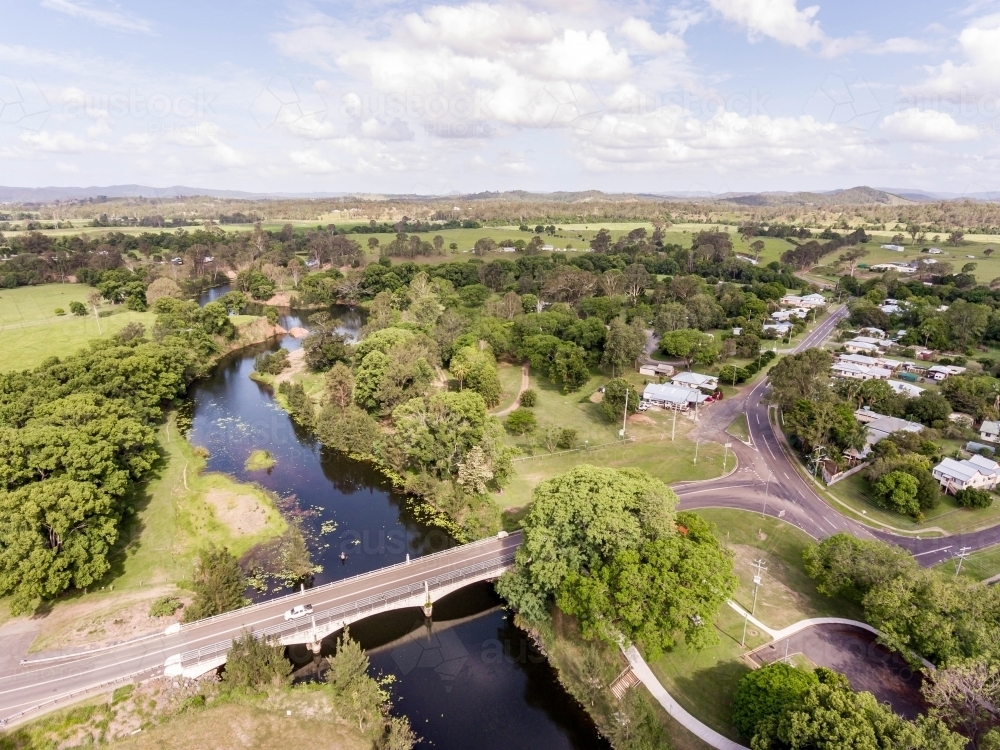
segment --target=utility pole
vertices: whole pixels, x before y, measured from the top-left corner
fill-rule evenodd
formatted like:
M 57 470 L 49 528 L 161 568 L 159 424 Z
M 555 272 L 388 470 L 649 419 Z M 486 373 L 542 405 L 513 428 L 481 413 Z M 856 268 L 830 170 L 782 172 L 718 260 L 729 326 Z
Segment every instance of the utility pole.
M 694 465 L 698 464 L 697 463 L 698 453 L 698 449 L 700 445 L 700 440 L 696 440 L 696 451 L 694 459 Z
M 751 614 L 755 614 L 755 607 L 759 588 L 762 583 L 762 575 L 760 575 L 768 569 L 764 567 L 764 561 L 760 559 L 754 560 L 754 565 L 757 569 L 757 573 L 753 576 L 754 590 L 753 603 L 752 605 Z
M 964 561 L 969 555 L 971 547 L 962 547 L 957 555 L 958 562 L 955 575 L 956 579 L 960 573 L 962 565 Z
M 741 648 L 745 648 L 745 641 L 747 629 L 747 625 L 749 616 L 750 613 L 744 612 L 745 618 L 744 616 L 744 621 L 743 634 L 741 640 Z
M 677 410 L 676 406 L 673 410 L 673 419 L 672 430 L 671 441 L 673 442 L 675 438 L 676 424 L 678 408 Z
M 765 489 L 765 493 L 764 504 L 762 512 L 762 517 L 766 515 L 766 505 L 768 497 L 769 484 L 770 480 L 773 475 L 773 470 L 771 470 L 767 479 Z
M 724 445 L 724 455 L 723 470 L 725 473 L 727 464 L 728 450 L 731 445 L 731 442 L 726 442 Z

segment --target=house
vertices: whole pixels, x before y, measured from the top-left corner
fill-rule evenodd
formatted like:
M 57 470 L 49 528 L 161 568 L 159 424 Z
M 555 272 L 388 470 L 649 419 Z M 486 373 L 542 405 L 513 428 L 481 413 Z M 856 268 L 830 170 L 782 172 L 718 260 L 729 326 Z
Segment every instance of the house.
M 883 244 L 879 248 L 899 252 L 904 252 L 905 249 L 904 246 L 892 244 Z
M 737 254 L 736 257 L 737 260 L 750 263 L 752 265 L 757 266 L 759 261 L 756 259 L 749 256 L 744 255 L 740 254 Z
M 674 410 L 685 411 L 706 401 L 709 397 L 695 389 L 665 384 L 647 384 L 642 395 L 643 401 L 651 405 Z
M 793 318 L 799 319 L 803 319 L 807 316 L 809 311 L 803 308 L 799 307 L 798 308 L 776 311 L 771 314 L 771 319 L 781 322 L 786 322 Z
M 881 353 L 880 341 L 865 337 L 857 337 L 844 343 L 844 345 L 847 352 L 851 354 L 860 354 L 877 355 Z
M 845 456 L 857 460 L 867 459 L 870 454 L 872 446 L 884 439 L 894 432 L 907 432 L 918 433 L 925 429 L 923 425 L 898 418 L 882 415 L 866 407 L 855 411 L 854 416 L 858 421 L 866 426 L 866 439 L 865 446 L 859 451 L 852 448 L 844 452 Z
M 918 397 L 925 389 L 922 388 L 913 384 L 894 380 L 889 380 L 888 385 L 892 388 L 895 393 L 903 395 L 910 398 Z
M 715 391 L 718 387 L 718 378 L 693 372 L 681 372 L 671 378 L 671 382 L 676 385 L 685 387 L 702 389 Z
M 966 371 L 966 368 L 952 365 L 935 365 L 927 369 L 927 376 L 932 378 L 937 381 L 943 381 L 948 377 L 954 375 L 958 375 Z
M 874 366 L 859 365 L 847 362 L 838 361 L 832 365 L 831 370 L 834 377 L 843 378 L 848 378 L 862 380 L 871 380 L 876 379 L 887 380 L 891 377 L 892 373 L 890 369 Z
M 897 314 L 901 312 L 901 307 L 897 304 L 883 304 L 880 308 L 881 311 L 888 315 Z
M 799 301 L 799 306 L 811 309 L 821 307 L 827 304 L 827 301 L 821 294 L 813 293 L 808 295 L 801 297 Z
M 995 443 L 1000 442 L 1000 422 L 992 421 L 984 421 L 980 428 L 980 438 L 988 442 Z
M 501 252 L 507 253 L 511 253 L 516 252 L 516 248 L 512 246 L 503 246 L 500 248 Z
M 900 273 L 911 274 L 916 272 L 917 268 L 906 264 L 898 263 L 882 263 L 870 265 L 870 270 L 878 272 L 896 271 Z
M 864 334 L 863 338 L 881 341 L 886 338 L 886 334 L 883 330 L 873 327 L 867 327 L 859 329 L 859 333 Z
M 785 336 L 792 328 L 792 324 L 785 322 L 780 322 L 776 323 L 767 323 L 763 324 L 762 328 L 765 333 L 769 331 L 774 331 L 779 338 Z
M 924 252 L 931 254 L 941 254 L 944 252 L 939 248 L 935 247 L 931 247 L 927 249 Z
M 951 458 L 945 458 L 932 470 L 932 474 L 939 482 L 945 492 L 951 493 L 970 488 L 993 490 L 1000 481 L 1000 464 L 984 457 L 974 454 L 971 458 L 959 461 Z
M 176 257 L 171 259 L 171 264 L 176 265 L 183 265 L 184 263 L 183 259 L 179 257 Z
M 668 364 L 661 363 L 657 364 L 648 364 L 640 366 L 639 371 L 640 374 L 648 376 L 658 376 L 669 377 L 673 375 L 675 371 L 673 366 Z
M 544 251 L 553 251 L 554 247 L 550 244 L 546 244 L 542 246 L 541 250 Z

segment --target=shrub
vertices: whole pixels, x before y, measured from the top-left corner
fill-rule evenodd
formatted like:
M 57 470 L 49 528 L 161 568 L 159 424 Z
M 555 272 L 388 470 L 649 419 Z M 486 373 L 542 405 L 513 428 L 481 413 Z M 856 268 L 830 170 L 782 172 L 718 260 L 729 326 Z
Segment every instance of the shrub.
M 288 360 L 288 351 L 284 349 L 280 349 L 274 353 L 266 352 L 262 353 L 255 358 L 254 369 L 258 372 L 268 374 L 276 375 L 291 366 Z
M 819 680 L 814 672 L 796 668 L 782 662 L 778 662 L 760 668 L 744 675 L 738 685 L 733 697 L 733 709 L 732 722 L 743 737 L 753 738 L 757 727 L 762 720 L 779 714 L 788 706 L 796 701 L 810 686 L 818 684 Z
M 164 596 L 155 600 L 150 606 L 149 613 L 150 617 L 168 617 L 173 615 L 182 605 L 181 601 L 175 597 L 168 596 Z
M 506 424 L 507 429 L 513 434 L 522 435 L 532 432 L 537 428 L 537 420 L 532 412 L 524 408 L 518 408 L 507 417 Z
M 991 493 L 985 490 L 973 488 L 969 488 L 956 492 L 955 499 L 961 506 L 969 508 L 986 508 L 991 506 L 993 501 L 993 497 Z
M 578 434 L 576 430 L 571 428 L 562 428 L 558 438 L 557 447 L 561 449 L 572 449 L 576 444 L 578 440 Z
M 72 301 L 69 305 L 69 309 L 72 314 L 76 316 L 87 316 L 87 309 L 83 302 L 76 301 Z
M 56 308 L 54 312 L 58 316 L 63 316 L 67 313 L 66 312 L 63 308 Z
M 537 402 L 537 392 L 532 389 L 528 389 L 521 393 L 519 400 L 520 406 L 528 408 L 536 406 Z
M 264 306 L 264 313 L 267 320 L 270 325 L 277 325 L 279 321 L 279 312 L 277 308 L 273 306 Z
M 192 578 L 191 587 L 195 593 L 194 602 L 185 609 L 184 621 L 189 622 L 219 614 L 246 606 L 249 602 L 243 595 L 248 584 L 236 558 L 226 548 L 210 547 L 202 550 Z
M 721 368 L 719 374 L 719 383 L 731 385 L 735 383 L 743 383 L 751 376 L 746 368 L 727 365 Z
M 279 686 L 286 683 L 293 668 L 291 663 L 284 657 L 284 647 L 278 643 L 272 643 L 257 639 L 245 629 L 240 636 L 234 639 L 228 654 L 223 680 L 230 687 L 247 689 L 256 691 L 271 685 Z

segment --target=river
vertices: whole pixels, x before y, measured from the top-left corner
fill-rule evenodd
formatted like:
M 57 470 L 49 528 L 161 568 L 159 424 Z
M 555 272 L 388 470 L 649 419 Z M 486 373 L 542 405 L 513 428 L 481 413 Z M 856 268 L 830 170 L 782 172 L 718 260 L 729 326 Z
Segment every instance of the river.
M 435 604 L 433 622 L 426 622 L 418 608 L 373 617 L 352 626 L 352 633 L 368 651 L 374 672 L 396 676 L 392 691 L 395 711 L 407 715 L 422 740 L 417 747 L 443 750 L 544 748 L 554 750 L 604 750 L 610 746 L 600 737 L 588 715 L 557 682 L 553 669 L 531 644 L 526 634 L 516 627 L 490 584 L 466 587 Z M 455 543 L 445 532 L 417 521 L 407 508 L 406 500 L 385 477 L 367 464 L 323 448 L 307 431 L 299 429 L 275 402 L 269 388 L 250 379 L 255 355 L 263 351 L 300 348 L 302 342 L 287 335 L 283 340 L 242 350 L 224 358 L 210 375 L 192 386 L 193 417 L 189 440 L 208 449 L 207 470 L 227 473 L 239 480 L 257 482 L 281 498 L 284 512 L 299 515 L 311 541 L 314 562 L 323 566 L 314 583 L 332 581 L 440 550 Z M 355 338 L 364 320 L 356 310 L 337 307 L 331 310 L 343 332 Z M 269 450 L 277 462 L 270 471 L 249 472 L 243 464 L 255 449 Z M 293 646 L 288 653 L 298 668 L 309 666 L 312 654 Z M 301 315 L 285 309 L 280 323 L 285 329 L 304 324 Z M 199 297 L 201 305 L 216 299 L 229 288 L 220 286 Z M 332 652 L 332 638 L 324 642 L 324 653 Z M 275 588 L 263 596 L 282 593 Z

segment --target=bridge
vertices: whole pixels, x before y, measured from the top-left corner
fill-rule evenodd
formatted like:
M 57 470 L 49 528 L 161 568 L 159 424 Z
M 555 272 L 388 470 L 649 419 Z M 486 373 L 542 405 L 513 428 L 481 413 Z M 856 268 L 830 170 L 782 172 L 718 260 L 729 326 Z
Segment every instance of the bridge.
M 382 612 L 411 607 L 425 607 L 454 591 L 477 582 L 493 580 L 512 567 L 515 553 L 521 541 L 520 531 L 456 547 L 184 625 L 174 625 L 162 632 L 107 647 L 64 656 L 23 663 L 16 673 L 0 677 L 0 725 L 7 725 L 86 694 L 126 682 L 139 681 L 159 676 L 196 677 L 223 665 L 233 639 L 246 630 L 286 645 L 307 644 L 318 654 L 321 639 L 356 621 Z M 312 615 L 286 621 L 283 614 L 294 606 L 311 604 Z

